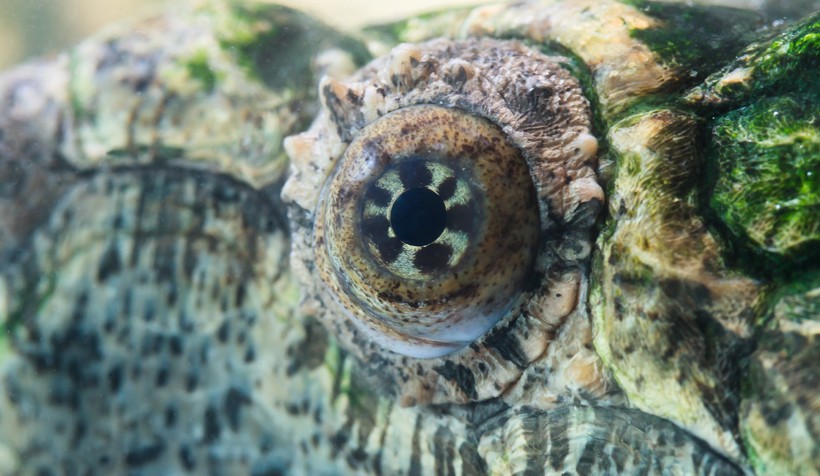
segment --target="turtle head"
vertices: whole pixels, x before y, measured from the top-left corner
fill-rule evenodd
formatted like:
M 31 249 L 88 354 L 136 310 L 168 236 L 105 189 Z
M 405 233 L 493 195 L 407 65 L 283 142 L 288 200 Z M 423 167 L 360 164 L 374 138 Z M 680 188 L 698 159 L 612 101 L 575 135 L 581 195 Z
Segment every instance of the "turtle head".
M 774 374 L 749 376 L 747 362 L 757 363 L 773 350 L 759 329 L 786 322 L 771 311 L 791 283 L 817 275 L 796 273 L 797 264 L 817 259 L 818 220 L 816 211 L 817 95 L 809 92 L 817 16 L 778 33 L 757 14 L 737 10 L 652 3 L 578 1 L 486 7 L 429 17 L 423 22 L 370 30 L 393 48 L 348 78 L 325 78 L 318 89 L 322 108 L 310 129 L 285 141 L 292 167 L 282 195 L 290 207 L 293 242 L 290 266 L 302 284 L 307 306 L 359 365 L 362 378 L 405 405 L 458 405 L 493 402 L 548 411 L 567 405 L 630 406 L 676 423 L 727 457 L 744 462 L 742 440 L 758 444 L 780 431 L 758 423 L 764 411 L 757 396 L 741 400 L 741 388 L 759 387 Z M 440 35 L 444 17 L 456 38 L 425 40 Z M 511 420 L 541 421 L 535 409 Z
M 680 474 L 809 473 L 818 466 L 817 422 L 819 249 L 818 14 L 790 24 L 740 10 L 637 0 L 541 0 L 450 10 L 345 35 L 285 7 L 212 0 L 92 38 L 63 56 L 17 68 L 0 77 L 0 315 L 4 327 L 0 435 L 21 473 L 254 474 L 370 472 L 388 474 L 619 474 L 655 472 Z M 0 446 L 0 472 L 17 470 Z

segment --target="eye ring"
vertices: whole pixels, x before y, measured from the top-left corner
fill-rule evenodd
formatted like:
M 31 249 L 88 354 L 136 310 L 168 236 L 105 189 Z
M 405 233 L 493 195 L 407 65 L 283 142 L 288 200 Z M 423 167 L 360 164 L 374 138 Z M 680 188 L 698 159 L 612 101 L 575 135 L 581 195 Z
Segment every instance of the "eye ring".
M 526 161 L 498 127 L 483 118 L 458 109 L 432 105 L 414 105 L 387 114 L 365 127 L 347 148 L 324 192 L 314 234 L 316 243 L 316 263 L 322 278 L 335 294 L 349 297 L 340 301 L 355 323 L 386 349 L 417 358 L 431 358 L 452 353 L 478 338 L 502 318 L 524 288 L 534 264 L 539 232 L 539 214 L 535 191 Z M 408 194 L 423 199 L 442 215 L 441 233 L 424 243 L 404 243 L 396 230 L 412 234 L 416 231 L 390 219 L 397 202 Z M 422 215 L 430 215 L 427 210 L 415 210 Z M 413 346 L 405 345 L 408 338 L 413 338 Z
M 291 270 L 303 285 L 303 313 L 317 316 L 346 352 L 350 353 L 382 392 L 395 395 L 402 405 L 472 402 L 528 390 L 524 373 L 533 362 L 572 352 L 579 353 L 576 363 L 585 362 L 590 353 L 583 349 L 588 320 L 587 308 L 577 304 L 586 299 L 591 232 L 605 197 L 595 174 L 597 142 L 591 131 L 591 114 L 580 84 L 563 65 L 570 61 L 566 57 L 545 55 L 516 41 L 486 39 L 454 40 L 441 39 L 418 45 L 400 45 L 344 82 L 325 78 L 319 86 L 323 110 L 309 130 L 285 140 L 285 148 L 291 159 L 291 173 L 282 191 L 292 228 Z M 407 335 L 377 320 L 360 320 L 350 309 L 364 307 L 345 290 L 348 273 L 334 273 L 329 260 L 342 260 L 350 247 L 337 241 L 331 254 L 326 242 L 317 238 L 324 228 L 329 184 L 338 175 L 344 157 L 365 129 L 395 112 L 433 105 L 487 122 L 524 158 L 537 201 L 537 250 L 530 273 L 516 299 L 490 329 L 465 347 Z M 384 167 L 388 157 L 372 154 L 351 174 L 360 190 L 380 174 L 372 173 L 373 167 Z M 432 145 L 414 157 L 422 160 L 434 156 L 438 149 Z M 361 231 L 348 244 L 367 250 Z M 411 130 L 396 129 L 380 136 L 411 136 Z M 382 197 L 386 207 L 401 194 Z M 595 393 L 606 386 L 587 385 Z M 391 339 L 392 352 L 382 344 Z M 428 355 L 419 354 L 419 348 L 427 348 Z M 377 259 L 380 253 L 370 253 L 369 259 Z M 601 375 L 596 369 L 586 375 Z M 409 151 L 403 158 L 413 158 Z

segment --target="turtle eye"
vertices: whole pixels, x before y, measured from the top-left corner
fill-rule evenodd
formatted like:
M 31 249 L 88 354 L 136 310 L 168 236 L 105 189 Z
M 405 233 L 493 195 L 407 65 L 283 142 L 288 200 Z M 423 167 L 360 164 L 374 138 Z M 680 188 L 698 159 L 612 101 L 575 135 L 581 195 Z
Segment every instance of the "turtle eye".
M 403 44 L 343 81 L 325 78 L 319 86 L 323 109 L 309 129 L 284 141 L 292 168 L 281 194 L 287 203 L 292 235 L 291 270 L 303 285 L 303 313 L 317 317 L 384 392 L 396 394 L 403 405 L 478 401 L 497 397 L 515 385 L 533 362 L 547 355 L 573 355 L 567 382 L 580 376 L 601 375 L 594 352 L 585 346 L 589 332 L 585 306 L 592 231 L 605 197 L 596 177 L 597 140 L 593 134 L 589 103 L 565 56 L 549 56 L 516 41 L 484 39 L 438 40 L 416 45 Z
M 314 235 L 318 268 L 329 287 L 349 298 L 341 302 L 361 328 L 385 348 L 413 357 L 433 357 L 450 353 L 474 341 L 497 322 L 520 294 L 532 269 L 539 230 L 539 214 L 535 191 L 526 161 L 495 124 L 461 109 L 422 105 L 401 109 L 381 117 L 364 128 L 349 145 L 323 193 Z

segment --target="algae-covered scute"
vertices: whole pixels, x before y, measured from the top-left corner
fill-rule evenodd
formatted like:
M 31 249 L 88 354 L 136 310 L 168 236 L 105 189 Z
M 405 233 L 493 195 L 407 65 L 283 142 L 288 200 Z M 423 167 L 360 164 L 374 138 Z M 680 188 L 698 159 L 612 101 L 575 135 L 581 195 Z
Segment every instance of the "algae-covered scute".
M 820 18 L 808 2 L 770 2 L 753 11 L 689 3 L 634 0 L 537 0 L 450 9 L 345 33 L 290 8 L 228 0 L 206 0 L 111 28 L 50 59 L 31 61 L 0 76 L 0 474 L 816 474 L 820 463 L 820 304 L 818 70 Z

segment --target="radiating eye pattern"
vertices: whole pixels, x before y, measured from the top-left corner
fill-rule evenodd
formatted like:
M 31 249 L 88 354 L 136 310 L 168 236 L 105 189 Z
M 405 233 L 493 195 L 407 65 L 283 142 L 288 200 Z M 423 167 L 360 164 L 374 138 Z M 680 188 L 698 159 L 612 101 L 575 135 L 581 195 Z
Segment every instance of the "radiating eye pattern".
M 344 82 L 325 78 L 319 87 L 324 111 L 307 131 L 285 142 L 293 170 L 283 190 L 293 228 L 292 269 L 304 286 L 305 312 L 316 314 L 345 350 L 357 358 L 383 391 L 397 395 L 402 404 L 482 401 L 502 394 L 518 383 L 526 389 L 524 373 L 536 359 L 549 359 L 550 353 L 574 356 L 568 371 L 591 376 L 583 391 L 600 392 L 594 352 L 584 346 L 586 311 L 577 304 L 585 298 L 585 272 L 591 246 L 591 229 L 604 198 L 594 172 L 597 142 L 591 132 L 590 107 L 577 80 L 563 66 L 568 58 L 541 54 L 515 41 L 478 39 L 461 41 L 437 40 L 419 45 L 400 45 Z M 562 333 L 562 325 L 577 330 Z
M 366 188 L 361 219 L 361 229 L 367 246 L 373 258 L 397 276 L 416 279 L 453 268 L 462 261 L 472 237 L 478 235 L 480 220 L 485 217 L 476 215 L 483 212 L 483 193 L 476 187 L 471 187 L 472 177 L 468 170 L 457 171 L 438 161 L 416 157 L 399 158 L 384 170 L 383 174 Z M 462 158 L 465 163 L 473 158 Z
M 539 230 L 539 212 L 532 180 L 525 160 L 500 129 L 487 120 L 458 109 L 428 105 L 405 108 L 386 115 L 365 128 L 349 146 L 327 188 L 316 230 L 317 246 L 324 242 L 326 251 L 316 249 L 320 268 L 328 261 L 328 280 L 352 298 L 346 310 L 387 325 L 394 333 L 372 333 L 385 347 L 413 357 L 431 357 L 449 353 L 472 342 L 498 321 L 523 288 L 532 268 Z M 406 345 L 402 336 L 417 339 L 413 346 Z

